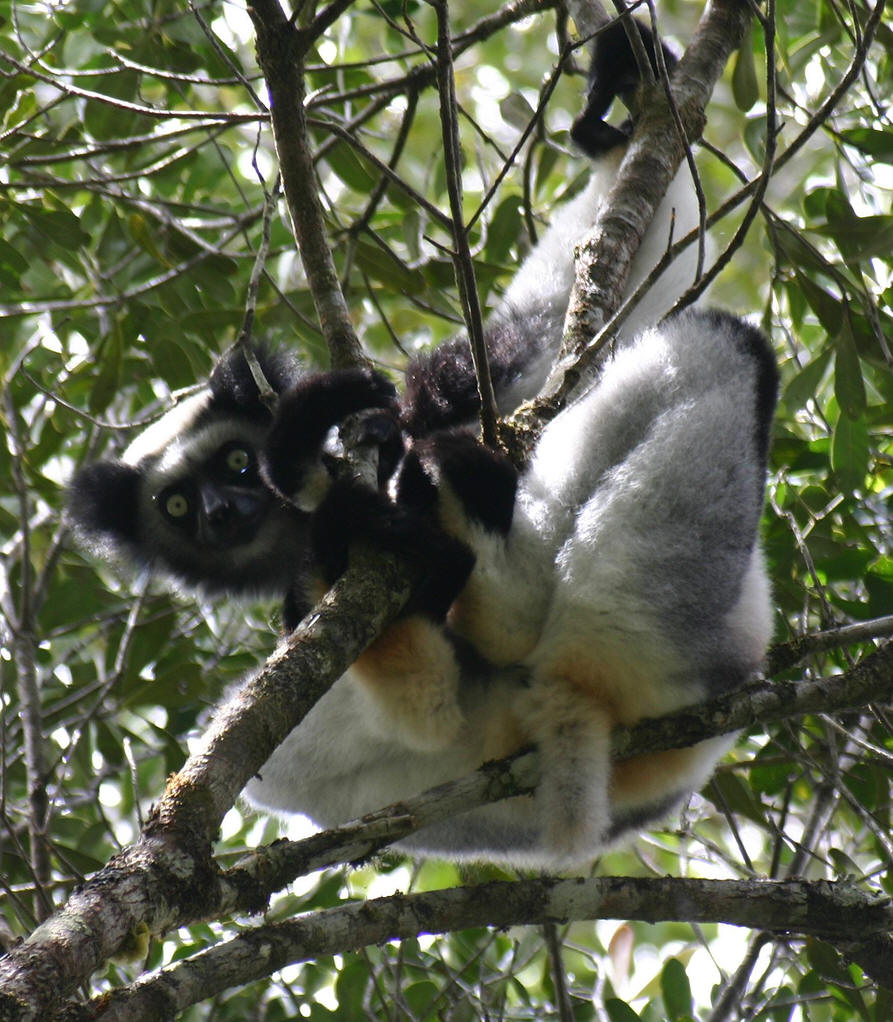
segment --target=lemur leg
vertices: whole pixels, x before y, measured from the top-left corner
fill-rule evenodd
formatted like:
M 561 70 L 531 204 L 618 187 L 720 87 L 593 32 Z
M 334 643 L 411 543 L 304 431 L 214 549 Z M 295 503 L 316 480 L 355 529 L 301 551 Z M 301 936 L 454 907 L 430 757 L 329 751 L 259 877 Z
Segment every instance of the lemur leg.
M 610 784 L 611 778 L 611 733 L 613 722 L 609 713 L 597 706 L 589 696 L 575 687 L 569 679 L 551 676 L 535 678 L 529 692 L 522 702 L 522 719 L 530 736 L 539 748 L 541 777 L 536 796 L 543 846 L 556 866 L 571 868 L 590 862 L 604 844 L 611 828 Z
M 380 495 L 345 494 L 345 508 L 355 517 L 358 505 L 363 508 L 362 536 L 367 542 L 405 556 L 423 569 L 406 612 L 363 656 L 355 667 L 367 686 L 377 692 L 380 704 L 388 704 L 391 719 L 402 722 L 407 741 L 425 748 L 441 746 L 454 738 L 460 720 L 457 697 L 462 668 L 456 656 L 456 643 L 465 640 L 475 647 L 474 638 L 445 625 L 465 602 L 480 569 L 486 570 L 487 542 L 503 547 L 512 522 L 517 474 L 506 458 L 482 446 L 467 432 L 440 432 L 415 445 L 405 456 L 396 480 L 396 506 L 383 501 Z M 316 516 L 328 535 L 324 544 L 330 557 L 338 537 L 349 533 L 329 507 Z M 476 655 L 488 657 L 488 648 L 475 648 Z M 340 554 L 328 569 L 338 571 Z
M 491 664 L 504 665 L 520 662 L 536 644 L 547 606 L 553 572 L 551 553 L 526 513 L 526 507 L 516 507 L 518 473 L 506 457 L 484 446 L 465 431 L 442 431 L 421 442 L 417 441 L 405 461 L 398 485 L 398 501 L 434 516 L 445 531 L 468 545 L 475 553 L 475 566 L 459 596 L 449 608 L 448 625 Z

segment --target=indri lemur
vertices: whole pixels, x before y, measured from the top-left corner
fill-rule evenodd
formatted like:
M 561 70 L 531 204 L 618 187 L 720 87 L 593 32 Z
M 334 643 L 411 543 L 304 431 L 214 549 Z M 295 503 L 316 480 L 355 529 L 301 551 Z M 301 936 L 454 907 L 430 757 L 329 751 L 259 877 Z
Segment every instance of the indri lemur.
M 460 337 L 410 365 L 403 398 L 376 372 L 305 373 L 283 355 L 256 354 L 280 401 L 273 416 L 261 402 L 241 352 L 225 354 L 204 387 L 141 434 L 119 459 L 86 467 L 71 484 L 70 516 L 88 543 L 160 568 L 179 583 L 213 593 L 273 593 L 284 597 L 286 625 L 292 628 L 323 586 L 343 571 L 354 539 L 408 553 L 427 568 L 406 612 L 370 647 L 278 748 L 246 790 L 253 804 L 307 815 L 322 826 L 338 824 L 471 770 L 532 742 L 539 747 L 542 777 L 536 795 L 489 805 L 420 831 L 402 845 L 418 853 L 550 867 L 585 862 L 616 837 L 663 814 L 706 778 L 725 741 L 643 756 L 611 766 L 610 728 L 695 703 L 742 682 L 759 663 L 770 635 L 769 587 L 757 535 L 776 382 L 773 356 L 760 332 L 728 314 L 687 312 L 637 334 L 666 311 L 691 279 L 694 255 L 677 260 L 627 322 L 623 337 L 586 391 L 550 423 L 520 477 L 507 461 L 456 428 L 474 419 L 477 399 L 467 342 Z M 573 271 L 573 245 L 589 226 L 623 152 L 626 135 L 601 121 L 614 95 L 635 86 L 634 65 L 622 27 L 613 26 L 595 44 L 587 107 L 572 133 L 593 159 L 592 183 L 561 212 L 521 268 L 486 327 L 496 393 L 503 409 L 536 392 L 558 347 Z M 323 447 L 330 430 L 351 412 L 379 408 L 369 427 L 381 448 L 387 492 L 331 477 Z M 679 238 L 696 223 L 691 184 L 685 171 L 674 181 L 637 256 L 632 287 L 665 251 L 672 217 Z

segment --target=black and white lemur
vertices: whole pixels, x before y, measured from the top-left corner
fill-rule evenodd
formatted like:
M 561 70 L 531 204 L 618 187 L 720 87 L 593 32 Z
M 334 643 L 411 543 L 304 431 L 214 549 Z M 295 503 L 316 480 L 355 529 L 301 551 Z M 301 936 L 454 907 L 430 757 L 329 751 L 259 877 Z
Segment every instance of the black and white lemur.
M 611 764 L 610 729 L 693 704 L 743 682 L 758 665 L 770 637 L 770 591 L 758 534 L 776 384 L 775 360 L 760 331 L 720 312 L 686 312 L 649 328 L 692 280 L 694 255 L 677 261 L 638 308 L 589 388 L 548 425 L 522 474 L 457 427 L 473 420 L 477 402 L 467 344 L 461 337 L 411 364 L 402 398 L 380 374 L 366 371 L 307 373 L 282 354 L 258 352 L 261 368 L 280 398 L 274 415 L 265 409 L 240 351 L 225 354 L 202 390 L 183 401 L 134 440 L 121 457 L 79 471 L 71 486 L 70 516 L 88 545 L 162 570 L 177 583 L 213 594 L 274 594 L 284 598 L 286 626 L 293 627 L 321 589 L 343 571 L 354 539 L 409 553 L 427 569 L 406 611 L 335 684 L 274 753 L 245 791 L 252 804 L 333 826 L 452 778 L 533 742 L 540 750 L 541 778 L 536 795 L 489 805 L 420 831 L 402 845 L 413 853 L 547 868 L 586 862 L 621 834 L 665 814 L 703 781 L 728 743 L 722 739 Z M 489 320 L 487 338 L 499 404 L 504 409 L 537 391 L 558 348 L 572 275 L 574 244 L 591 223 L 623 152 L 626 135 L 601 121 L 612 99 L 636 83 L 624 30 L 617 25 L 596 42 L 587 106 L 573 132 L 594 161 L 591 183 L 557 215 Z M 383 462 L 393 471 L 381 490 L 331 477 L 323 448 L 328 434 L 348 413 L 379 407 Z M 672 218 L 677 239 L 696 224 L 691 184 L 684 169 L 674 181 L 636 258 L 633 287 L 666 248 Z

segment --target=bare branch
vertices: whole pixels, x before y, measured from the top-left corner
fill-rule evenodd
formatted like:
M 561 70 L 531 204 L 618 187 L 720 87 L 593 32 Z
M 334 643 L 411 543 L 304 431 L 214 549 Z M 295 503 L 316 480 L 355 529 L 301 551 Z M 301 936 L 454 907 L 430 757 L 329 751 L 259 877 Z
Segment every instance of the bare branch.
M 510 883 L 491 883 L 419 894 L 393 896 L 327 910 L 313 916 L 259 927 L 124 988 L 104 995 L 96 1022 L 157 1022 L 159 1009 L 166 1017 L 231 986 L 262 978 L 285 966 L 319 956 L 342 953 L 359 946 L 486 925 L 500 927 L 610 918 L 655 922 L 680 919 L 701 923 L 724 923 L 772 931 L 789 936 L 814 936 L 837 944 L 879 983 L 893 985 L 893 909 L 888 898 L 867 893 L 847 881 L 831 882 L 601 877 L 588 879 L 536 879 Z
M 19 73 L 30 77 L 60 92 L 63 96 L 92 101 L 135 115 L 156 119 L 170 119 L 171 111 L 165 108 L 158 108 L 126 101 L 109 95 L 62 82 L 59 77 L 35 70 L 35 65 L 25 64 L 14 58 L 11 54 L 0 52 L 0 60 Z M 177 118 L 186 121 L 225 121 L 229 123 L 242 123 L 268 119 L 264 112 L 248 114 L 235 114 L 225 111 L 184 110 L 178 109 L 176 113 Z
M 808 657 L 817 653 L 839 648 L 851 643 L 867 642 L 873 639 L 889 637 L 893 634 L 893 615 L 842 626 L 820 632 L 815 632 L 795 638 L 786 643 L 777 645 L 769 651 L 767 673 L 773 675 L 791 667 Z
M 283 185 L 293 229 L 316 309 L 334 368 L 368 364 L 355 332 L 333 260 L 323 211 L 316 188 L 312 154 L 309 144 L 305 111 L 304 56 L 310 39 L 287 18 L 277 0 L 253 0 L 248 9 L 256 29 L 258 60 L 263 70 L 270 96 L 271 118 Z
M 447 183 L 451 213 L 451 227 L 453 239 L 453 263 L 465 319 L 480 399 L 480 419 L 483 442 L 492 448 L 498 447 L 496 402 L 484 338 L 483 319 L 476 283 L 474 267 L 462 207 L 462 158 L 458 128 L 458 110 L 453 75 L 448 0 L 438 0 L 434 3 L 438 26 L 437 69 L 441 121 Z

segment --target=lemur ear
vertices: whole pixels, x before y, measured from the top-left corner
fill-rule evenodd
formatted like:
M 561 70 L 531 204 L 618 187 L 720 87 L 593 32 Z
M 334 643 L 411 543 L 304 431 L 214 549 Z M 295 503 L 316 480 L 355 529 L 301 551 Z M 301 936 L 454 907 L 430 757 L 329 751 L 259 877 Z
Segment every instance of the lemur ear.
M 139 539 L 139 521 L 138 494 L 141 473 L 138 469 L 119 461 L 105 461 L 86 466 L 75 475 L 69 486 L 67 510 L 67 517 L 74 526 L 90 539 L 134 543 Z
M 260 398 L 256 383 L 244 351 L 235 346 L 221 356 L 210 375 L 208 383 L 215 408 L 229 410 L 263 420 L 269 417 L 269 411 Z M 300 375 L 298 364 L 290 353 L 277 350 L 271 350 L 261 345 L 251 347 L 251 354 L 265 379 L 274 392 L 280 394 L 295 384 Z

